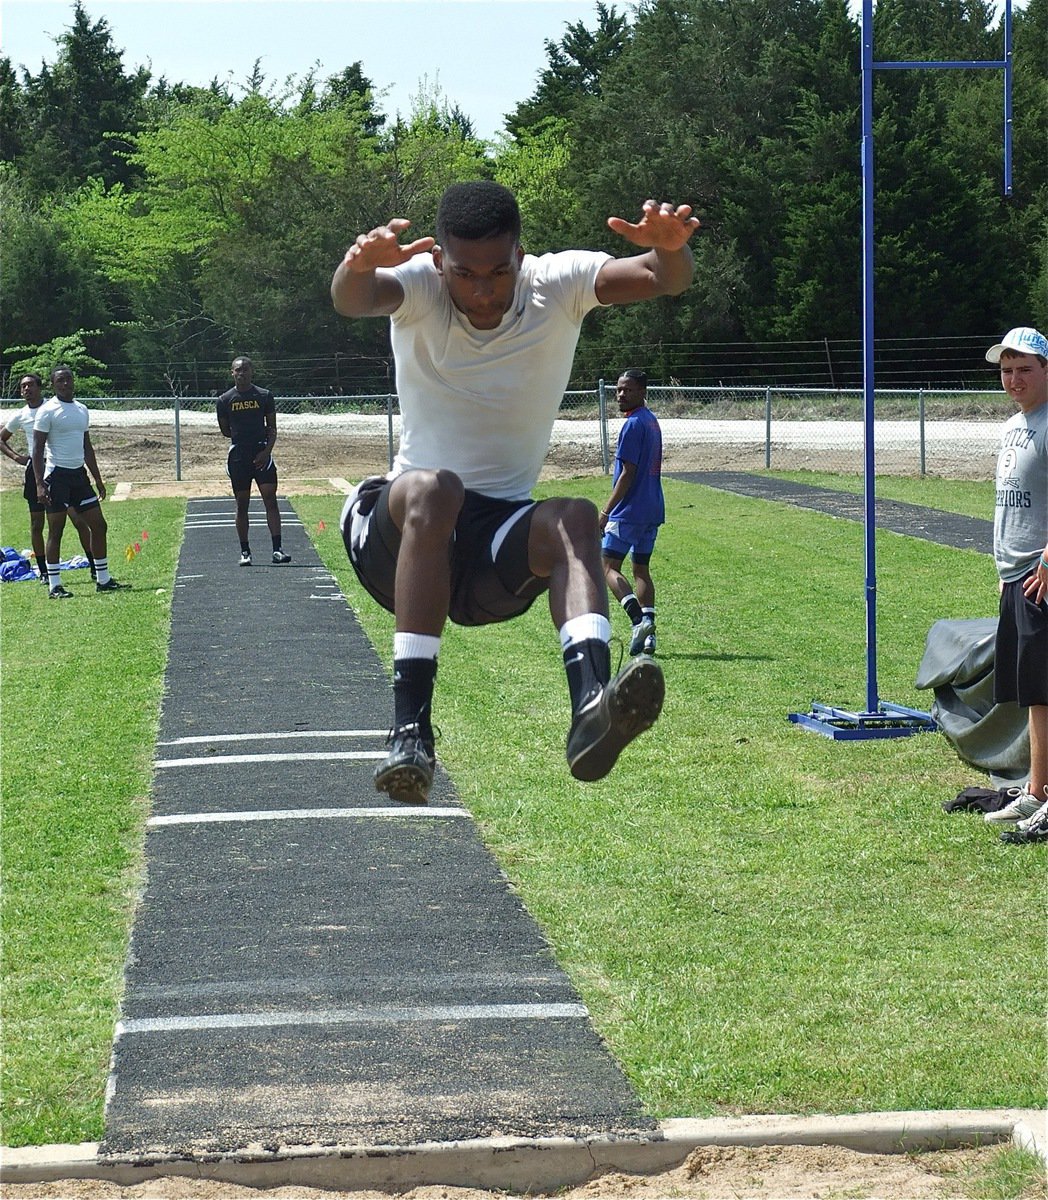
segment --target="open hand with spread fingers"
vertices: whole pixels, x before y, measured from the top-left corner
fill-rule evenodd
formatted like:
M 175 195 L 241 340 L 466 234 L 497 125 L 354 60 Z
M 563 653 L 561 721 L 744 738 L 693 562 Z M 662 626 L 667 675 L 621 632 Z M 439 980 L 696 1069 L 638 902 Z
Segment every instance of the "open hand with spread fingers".
M 688 205 L 675 206 L 668 202 L 660 203 L 650 198 L 643 205 L 642 217 L 638 223 L 631 223 L 619 217 L 608 217 L 607 224 L 612 230 L 633 244 L 642 248 L 672 251 L 680 250 L 700 226 L 699 220 L 692 215 L 692 207 Z
M 401 265 L 417 255 L 431 250 L 435 244 L 434 237 L 424 237 L 408 243 L 401 243 L 398 236 L 411 225 L 408 219 L 393 218 L 389 223 L 358 236 L 346 252 L 344 264 L 348 270 L 357 273 L 371 272 L 378 268 L 391 268 Z

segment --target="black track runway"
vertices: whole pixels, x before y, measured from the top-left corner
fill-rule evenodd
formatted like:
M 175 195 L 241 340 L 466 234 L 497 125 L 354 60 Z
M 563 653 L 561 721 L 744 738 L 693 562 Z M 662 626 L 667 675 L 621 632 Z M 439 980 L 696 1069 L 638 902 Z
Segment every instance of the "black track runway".
M 715 471 L 666 474 L 668 477 L 753 497 L 796 505 L 838 517 L 863 522 L 865 517 L 864 496 L 806 484 L 743 472 Z M 992 521 L 901 502 L 874 498 L 877 528 L 927 540 L 955 548 L 968 549 L 987 554 L 992 553 L 993 525 Z
M 489 1136 L 628 1134 L 655 1129 L 590 1024 L 585 1010 L 537 927 L 509 887 L 442 769 L 427 807 L 398 806 L 374 790 L 370 776 L 383 750 L 391 706 L 388 676 L 287 502 L 281 501 L 288 566 L 272 566 L 261 511 L 252 514 L 255 567 L 239 567 L 231 501 L 190 500 L 173 601 L 171 643 L 145 852 L 147 882 L 134 925 L 122 1015 L 114 1045 L 102 1157 L 120 1160 L 169 1155 L 191 1157 L 294 1145 L 398 1145 Z

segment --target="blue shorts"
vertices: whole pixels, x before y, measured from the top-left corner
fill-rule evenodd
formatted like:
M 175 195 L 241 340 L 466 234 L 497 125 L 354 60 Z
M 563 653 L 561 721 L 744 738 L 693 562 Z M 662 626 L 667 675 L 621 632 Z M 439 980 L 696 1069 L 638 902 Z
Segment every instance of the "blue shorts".
M 633 562 L 643 565 L 649 563 L 656 541 L 659 525 L 633 524 L 609 520 L 605 527 L 602 543 L 602 556 L 620 563 L 629 553 Z

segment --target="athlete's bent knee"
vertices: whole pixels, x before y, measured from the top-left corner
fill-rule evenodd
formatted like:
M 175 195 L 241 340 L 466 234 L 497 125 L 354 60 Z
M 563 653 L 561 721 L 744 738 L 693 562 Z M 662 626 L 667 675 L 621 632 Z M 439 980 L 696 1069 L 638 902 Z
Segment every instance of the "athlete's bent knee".
M 435 471 L 425 470 L 414 470 L 397 477 L 390 492 L 389 503 L 390 513 L 402 530 L 408 523 L 428 527 L 445 527 L 449 531 L 454 528 L 465 498 L 465 489 L 460 477 L 448 470 L 440 469 Z

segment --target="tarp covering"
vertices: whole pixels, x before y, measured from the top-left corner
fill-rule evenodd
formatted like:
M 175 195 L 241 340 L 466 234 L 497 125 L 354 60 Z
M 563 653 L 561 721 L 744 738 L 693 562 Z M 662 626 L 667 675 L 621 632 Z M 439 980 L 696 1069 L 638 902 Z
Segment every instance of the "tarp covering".
M 941 619 L 930 628 L 915 682 L 917 689 L 934 689 L 934 700 L 929 711 L 963 760 L 989 774 L 997 787 L 1026 781 L 1030 771 L 1030 751 L 1027 712 L 1013 702 L 997 704 L 993 700 L 994 655 L 997 618 Z

